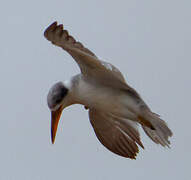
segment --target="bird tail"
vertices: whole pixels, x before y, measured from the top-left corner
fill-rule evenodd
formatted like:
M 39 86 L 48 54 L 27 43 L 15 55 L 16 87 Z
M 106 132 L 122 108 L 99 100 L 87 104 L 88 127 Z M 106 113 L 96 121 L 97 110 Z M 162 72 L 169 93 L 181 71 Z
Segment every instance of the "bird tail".
M 172 131 L 168 128 L 167 124 L 161 119 L 160 119 L 159 115 L 156 114 L 151 112 L 152 111 L 147 111 L 143 114 L 145 115 L 141 118 L 152 124 L 152 128 L 149 127 L 149 126 L 141 124 L 143 129 L 148 136 L 157 144 L 160 144 L 165 147 L 165 146 L 169 147 L 170 143 L 171 142 L 167 139 L 173 135 Z

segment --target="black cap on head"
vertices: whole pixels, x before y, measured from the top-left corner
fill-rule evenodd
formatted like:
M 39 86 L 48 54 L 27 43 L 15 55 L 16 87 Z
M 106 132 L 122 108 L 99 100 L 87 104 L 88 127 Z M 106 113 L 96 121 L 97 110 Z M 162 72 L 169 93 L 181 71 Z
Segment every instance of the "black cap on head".
M 55 106 L 61 103 L 64 98 L 67 94 L 68 92 L 68 88 L 66 88 L 62 82 L 59 82 L 55 84 L 50 90 L 47 97 L 47 100 L 49 108 L 51 109 L 55 108 Z

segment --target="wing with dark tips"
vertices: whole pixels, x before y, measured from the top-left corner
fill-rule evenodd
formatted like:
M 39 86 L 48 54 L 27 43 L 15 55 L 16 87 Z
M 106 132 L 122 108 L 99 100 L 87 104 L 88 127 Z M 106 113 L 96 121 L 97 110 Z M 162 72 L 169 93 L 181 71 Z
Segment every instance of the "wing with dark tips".
M 140 139 L 140 136 L 138 131 L 136 122 L 131 121 L 127 119 L 124 119 L 118 118 L 114 116 L 109 113 L 106 113 L 95 110 L 90 109 L 89 111 L 89 115 L 90 121 L 94 129 L 96 135 L 100 142 L 108 149 L 114 153 L 127 158 L 135 159 L 137 154 L 139 151 L 137 144 L 138 144 L 143 148 L 144 148 Z

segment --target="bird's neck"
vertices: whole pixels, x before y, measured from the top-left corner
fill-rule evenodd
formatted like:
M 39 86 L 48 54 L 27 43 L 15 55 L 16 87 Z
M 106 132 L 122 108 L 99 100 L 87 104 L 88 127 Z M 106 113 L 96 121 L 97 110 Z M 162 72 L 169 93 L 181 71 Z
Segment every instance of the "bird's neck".
M 72 78 L 69 79 L 64 81 L 63 83 L 65 87 L 69 90 L 71 90 L 73 85 Z
M 71 99 L 73 104 L 80 104 L 87 105 L 86 103 L 89 98 L 90 100 L 90 97 L 89 96 L 92 88 L 90 88 L 90 84 L 86 81 L 84 79 L 82 75 L 80 74 L 77 75 L 70 78 L 70 79 L 63 82 L 65 87 L 68 88 L 69 92 L 68 97 L 69 95 L 69 99 Z
M 81 80 L 81 78 L 80 74 L 75 76 L 74 76 L 67 80 L 63 81 L 64 86 L 69 90 L 68 95 L 68 99 L 70 99 L 72 104 L 81 104 L 81 102 L 79 102 L 79 98 L 80 94 L 79 95 L 80 89 L 80 88 L 79 84 Z

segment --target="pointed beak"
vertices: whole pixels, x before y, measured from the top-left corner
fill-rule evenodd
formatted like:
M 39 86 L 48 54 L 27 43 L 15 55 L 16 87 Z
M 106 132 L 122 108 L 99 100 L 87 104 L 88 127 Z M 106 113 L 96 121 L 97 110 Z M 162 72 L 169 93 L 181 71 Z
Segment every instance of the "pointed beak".
M 58 125 L 60 117 L 62 113 L 63 107 L 62 109 L 62 105 L 60 108 L 55 111 L 51 111 L 51 136 L 52 144 L 54 144 L 55 139 Z

